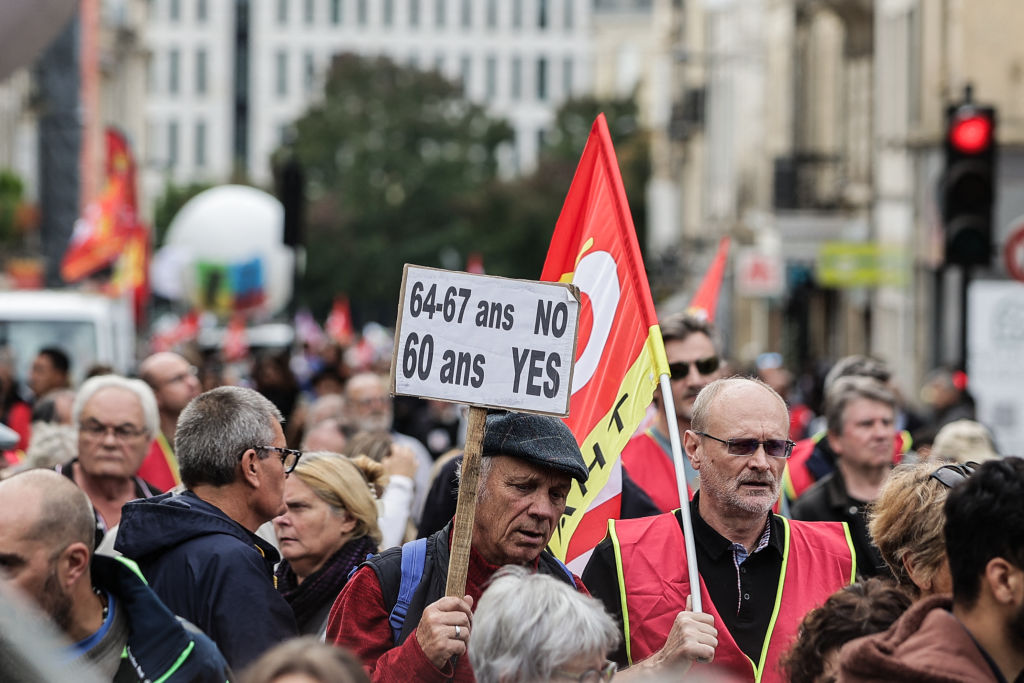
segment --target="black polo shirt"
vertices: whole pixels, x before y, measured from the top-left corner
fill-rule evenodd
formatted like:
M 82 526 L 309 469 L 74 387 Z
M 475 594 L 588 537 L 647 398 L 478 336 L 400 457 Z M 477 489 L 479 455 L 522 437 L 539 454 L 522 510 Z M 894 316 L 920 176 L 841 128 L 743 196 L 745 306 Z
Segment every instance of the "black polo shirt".
M 730 541 L 721 535 L 701 518 L 698 508 L 698 492 L 690 504 L 698 568 L 713 603 L 732 637 L 743 652 L 756 663 L 759 659 L 774 607 L 783 557 L 784 531 L 782 519 L 772 515 L 766 517 L 769 534 L 765 547 L 751 554 L 740 564 Z M 582 576 L 584 583 L 593 596 L 601 600 L 609 614 L 616 619 L 621 631 L 623 621 L 613 546 L 607 537 L 596 548 Z M 626 665 L 625 644 L 621 642 L 612 657 L 621 665 Z M 681 513 L 677 510 L 674 514 L 682 528 Z M 676 558 L 664 557 L 664 563 L 672 562 Z M 685 605 L 678 605 L 679 610 L 685 609 Z

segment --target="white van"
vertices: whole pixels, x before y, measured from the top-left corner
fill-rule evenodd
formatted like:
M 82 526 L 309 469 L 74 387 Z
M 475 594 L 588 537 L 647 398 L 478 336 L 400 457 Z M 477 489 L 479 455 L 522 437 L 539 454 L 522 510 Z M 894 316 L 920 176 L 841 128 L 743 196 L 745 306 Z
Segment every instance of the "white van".
M 25 290 L 21 291 L 0 291 L 0 351 L 12 358 L 16 376 L 23 381 L 27 378 L 33 360 L 40 349 L 50 346 L 58 347 L 67 353 L 71 361 L 71 375 L 74 385 L 80 383 L 86 371 L 96 363 L 111 365 L 119 373 L 128 373 L 136 363 L 134 323 L 131 300 L 127 298 L 116 299 L 95 293 L 51 290 Z

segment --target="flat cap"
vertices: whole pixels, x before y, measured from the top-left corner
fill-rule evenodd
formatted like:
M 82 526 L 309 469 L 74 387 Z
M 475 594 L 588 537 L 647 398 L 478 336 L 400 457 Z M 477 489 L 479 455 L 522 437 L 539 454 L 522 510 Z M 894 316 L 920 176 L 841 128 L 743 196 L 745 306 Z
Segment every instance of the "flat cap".
M 540 466 L 557 470 L 568 474 L 581 483 L 588 479 L 589 473 L 575 438 L 563 421 L 555 417 L 526 413 L 503 411 L 487 414 L 482 457 L 501 455 L 519 458 Z

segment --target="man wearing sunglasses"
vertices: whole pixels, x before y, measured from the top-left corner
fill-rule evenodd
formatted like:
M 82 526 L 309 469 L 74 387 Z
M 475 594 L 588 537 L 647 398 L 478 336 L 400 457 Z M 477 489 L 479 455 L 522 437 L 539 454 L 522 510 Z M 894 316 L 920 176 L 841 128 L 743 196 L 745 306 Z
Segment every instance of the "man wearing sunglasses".
M 681 436 L 689 428 L 695 399 L 702 388 L 721 376 L 721 364 L 711 328 L 707 322 L 685 314 L 675 314 L 661 321 L 660 326 L 670 370 L 675 413 Z M 632 438 L 623 450 L 621 457 L 622 466 L 635 483 L 645 491 L 661 512 L 668 512 L 679 507 L 680 503 L 670 443 L 668 420 L 660 391 L 655 391 L 653 402 L 657 410 L 653 425 L 643 433 Z M 684 461 L 687 482 L 691 490 L 696 489 L 696 472 Z
M 854 579 L 854 558 L 845 523 L 794 523 L 770 512 L 779 495 L 782 471 L 794 444 L 788 440 L 789 418 L 785 401 L 761 380 L 728 377 L 709 384 L 697 397 L 683 445 L 690 462 L 701 475 L 701 487 L 689 504 L 700 579 L 699 592 L 704 613 L 690 611 L 691 595 L 681 516 L 678 511 L 640 519 L 609 521 L 609 535 L 598 545 L 583 575 L 584 583 L 618 621 L 625 638 L 613 658 L 621 665 L 656 663 L 671 654 L 692 662 L 710 663 L 743 681 L 783 681 L 777 664 L 794 639 L 804 614 Z
M 203 393 L 191 401 L 182 412 L 177 425 L 175 443 L 184 491 L 125 504 L 115 549 L 138 563 L 153 589 L 172 612 L 189 620 L 211 637 L 236 672 L 279 642 L 298 634 L 292 610 L 274 587 L 273 566 L 281 559 L 275 547 L 254 533 L 258 527 L 284 512 L 284 483 L 302 453 L 285 448 L 281 413 L 269 400 L 251 389 L 226 386 Z
M 952 583 L 952 595 L 936 595 L 917 601 L 888 631 L 853 641 L 840 650 L 840 680 L 855 683 L 863 681 L 962 681 L 1002 683 L 1022 680 L 1024 673 L 1024 487 L 1024 460 L 1016 456 L 987 461 L 975 468 L 958 465 L 940 467 L 932 475 L 945 486 L 951 486 L 944 505 L 944 537 Z

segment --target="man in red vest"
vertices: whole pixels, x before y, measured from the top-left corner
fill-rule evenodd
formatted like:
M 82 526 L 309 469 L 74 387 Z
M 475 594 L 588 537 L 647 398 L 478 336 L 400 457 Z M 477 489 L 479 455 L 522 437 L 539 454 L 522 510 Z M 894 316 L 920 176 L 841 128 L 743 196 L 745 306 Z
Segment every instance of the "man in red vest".
M 156 397 L 160 420 L 160 429 L 151 444 L 146 458 L 138 474 L 163 490 L 168 491 L 181 483 L 177 460 L 174 454 L 174 436 L 178 417 L 187 404 L 202 392 L 196 368 L 183 357 L 173 352 L 159 352 L 144 359 L 139 366 L 139 375 L 152 389 Z
M 706 616 L 688 611 L 691 598 L 681 516 L 676 512 L 638 519 L 609 521 L 609 536 L 597 547 L 584 573 L 584 583 L 620 623 L 625 638 L 615 657 L 621 666 L 660 657 L 670 631 L 688 622 L 691 642 L 684 648 L 692 661 L 707 662 L 745 681 L 783 681 L 777 661 L 791 644 L 804 614 L 854 578 L 855 555 L 846 524 L 793 522 L 770 512 L 779 495 L 782 472 L 793 445 L 788 439 L 789 417 L 784 400 L 762 381 L 744 378 L 717 379 L 702 390 L 694 403 L 690 429 L 683 435 L 683 446 L 693 467 L 701 474 L 701 488 L 690 503 L 703 609 L 713 618 L 714 628 L 707 628 Z
M 659 322 L 671 376 L 671 384 L 680 436 L 689 428 L 694 401 L 701 389 L 721 376 L 721 364 L 710 323 L 687 314 L 675 314 Z M 637 485 L 644 490 L 662 513 L 677 509 L 680 504 L 670 443 L 669 426 L 660 391 L 656 391 L 653 401 L 657 410 L 653 425 L 643 433 L 636 435 L 628 442 L 621 455 L 622 466 Z M 687 481 L 691 490 L 695 488 L 696 473 L 685 463 Z

